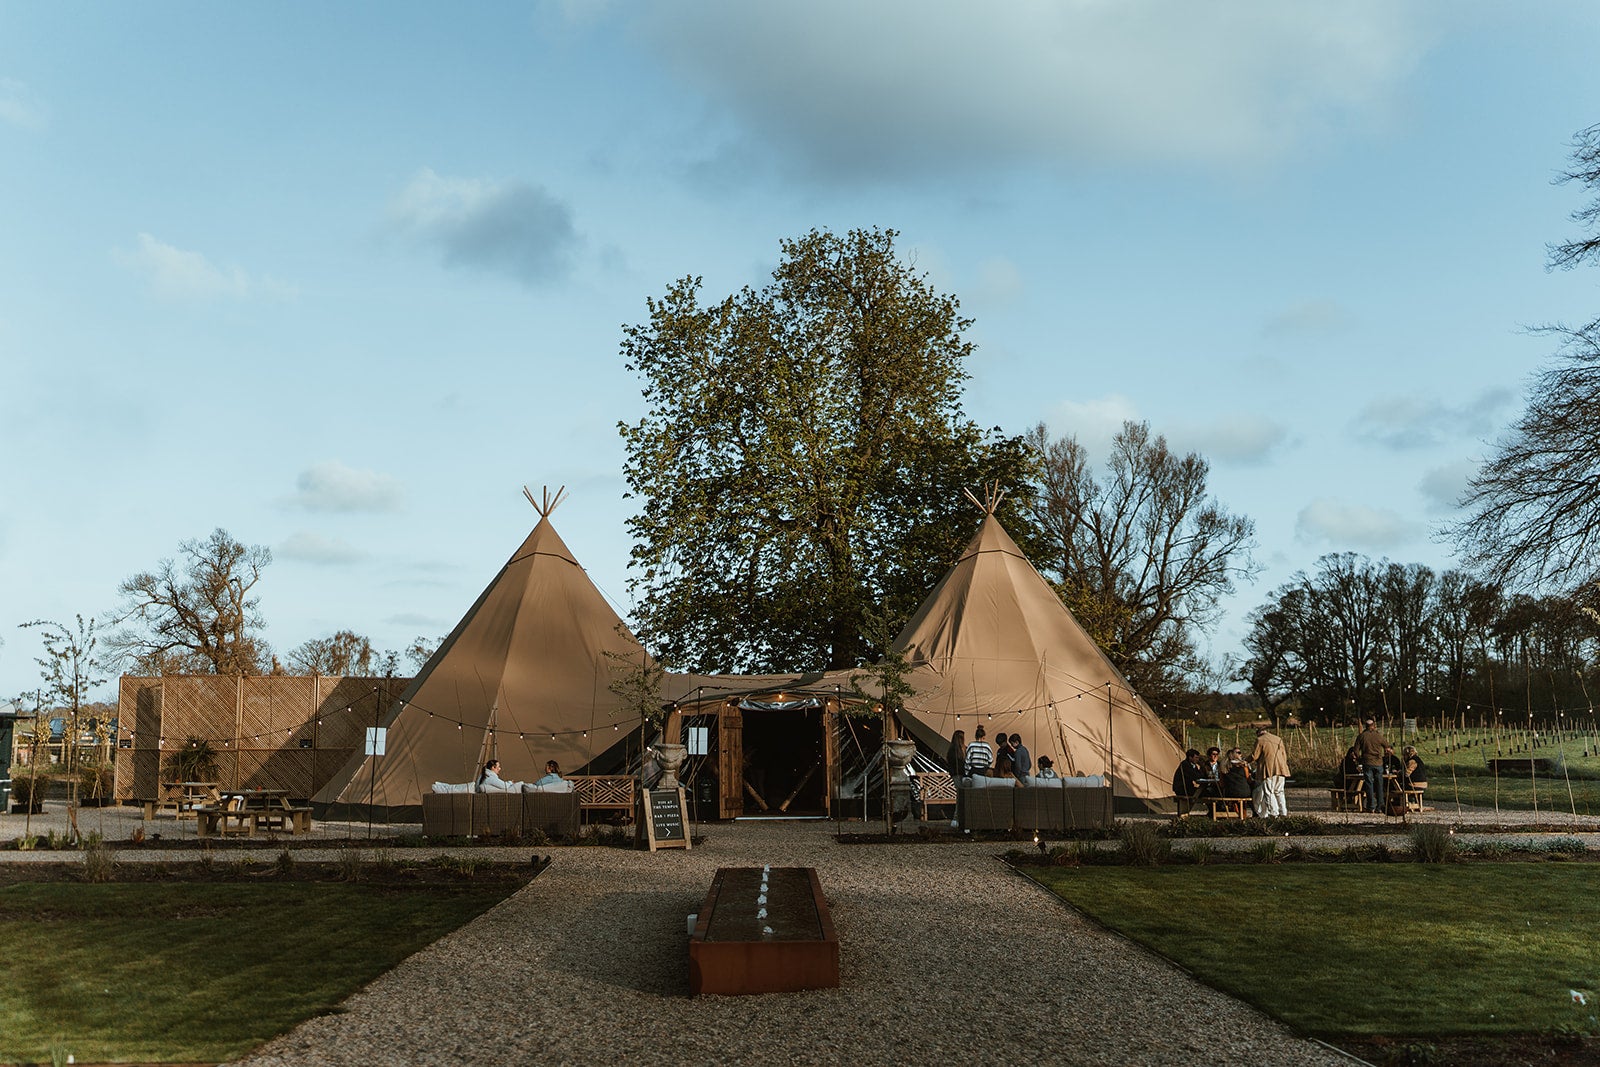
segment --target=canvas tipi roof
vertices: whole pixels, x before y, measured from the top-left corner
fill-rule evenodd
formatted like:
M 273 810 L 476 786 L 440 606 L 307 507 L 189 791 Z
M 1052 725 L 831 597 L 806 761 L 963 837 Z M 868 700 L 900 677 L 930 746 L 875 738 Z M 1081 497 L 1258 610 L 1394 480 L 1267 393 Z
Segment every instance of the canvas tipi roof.
M 385 754 L 375 760 L 358 753 L 314 800 L 318 802 L 394 808 L 415 806 L 435 781 L 470 781 L 489 754 L 501 759 L 506 780 L 531 780 L 543 775 L 546 760 L 556 759 L 565 773 L 575 772 L 638 728 L 638 717 L 610 687 L 622 662 L 607 652 L 637 660 L 647 655 L 556 532 L 548 516 L 560 498 L 545 497 L 541 519 L 383 718 L 388 730 Z
M 894 646 L 906 656 L 915 695 L 906 700 L 906 711 L 922 728 L 948 741 L 955 729 L 963 729 L 969 742 L 981 722 L 991 738 L 999 732 L 1022 732 L 1034 758 L 1051 754 L 1062 774 L 1095 775 L 1111 772 L 1118 800 L 1152 803 L 1170 796 L 1171 775 L 1183 758 L 1181 747 L 1073 616 L 996 519 L 991 502 L 978 531 L 959 558 L 897 638 Z

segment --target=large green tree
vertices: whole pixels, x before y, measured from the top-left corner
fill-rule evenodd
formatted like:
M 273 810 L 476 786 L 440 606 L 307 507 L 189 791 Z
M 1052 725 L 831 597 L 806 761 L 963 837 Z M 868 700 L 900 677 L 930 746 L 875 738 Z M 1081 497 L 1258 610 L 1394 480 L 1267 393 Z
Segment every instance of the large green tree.
M 620 428 L 627 449 L 626 478 L 640 511 L 629 521 L 639 626 L 663 657 L 685 668 L 721 671 L 782 671 L 855 666 L 867 652 L 861 635 L 870 611 L 903 619 L 926 594 L 974 528 L 974 513 L 960 492 L 991 480 L 1025 491 L 1029 460 L 1023 441 L 978 427 L 962 412 L 961 395 L 972 347 L 958 303 L 897 254 L 893 230 L 871 229 L 839 235 L 819 230 L 781 243 L 782 257 L 769 284 L 702 305 L 700 277 L 686 277 L 648 303 L 649 321 L 625 328 L 621 355 L 643 381 L 646 416 Z

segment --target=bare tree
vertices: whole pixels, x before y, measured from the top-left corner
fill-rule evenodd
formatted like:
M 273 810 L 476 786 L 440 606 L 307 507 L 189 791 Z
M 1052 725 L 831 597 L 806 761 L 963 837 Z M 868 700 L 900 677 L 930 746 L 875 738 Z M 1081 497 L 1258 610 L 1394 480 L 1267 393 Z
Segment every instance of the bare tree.
M 1208 494 L 1209 463 L 1197 453 L 1177 454 L 1143 422 L 1127 422 L 1114 440 L 1103 483 L 1091 473 L 1084 448 L 1072 435 L 1052 441 L 1042 423 L 1028 435 L 1039 465 L 1039 482 L 1031 516 L 1041 538 L 1035 557 L 1057 585 L 1065 602 L 1135 686 L 1151 694 L 1176 688 L 1201 667 L 1195 636 L 1218 618 L 1220 597 L 1232 590 L 1236 579 L 1253 575 L 1254 521 L 1230 513 Z
M 340 630 L 328 637 L 307 640 L 288 653 L 288 660 L 291 667 L 303 673 L 331 676 L 370 676 L 382 669 L 383 655 L 376 650 L 368 638 L 348 630 Z
M 1560 339 L 1554 363 L 1531 379 L 1525 412 L 1496 447 L 1495 453 L 1472 479 L 1460 502 L 1468 517 L 1446 529 L 1467 562 L 1499 586 L 1530 588 L 1548 585 L 1569 588 L 1600 581 L 1600 526 L 1593 519 L 1600 507 L 1600 321 L 1575 328 L 1557 325 L 1539 329 Z M 1571 216 L 1586 231 L 1585 235 L 1549 247 L 1550 267 L 1568 269 L 1600 256 L 1600 124 L 1577 132 L 1570 168 L 1556 179 L 1557 183 L 1577 182 L 1597 196 Z
M 131 624 L 108 638 L 108 645 L 129 662 L 132 670 L 148 674 L 203 673 L 250 675 L 260 673 L 271 661 L 270 649 L 258 634 L 265 625 L 258 611 L 258 598 L 251 594 L 272 557 L 265 546 L 244 546 L 219 527 L 203 540 L 188 540 L 179 545 L 183 563 L 164 559 L 155 570 L 131 576 L 118 586 L 124 600 L 116 622 Z

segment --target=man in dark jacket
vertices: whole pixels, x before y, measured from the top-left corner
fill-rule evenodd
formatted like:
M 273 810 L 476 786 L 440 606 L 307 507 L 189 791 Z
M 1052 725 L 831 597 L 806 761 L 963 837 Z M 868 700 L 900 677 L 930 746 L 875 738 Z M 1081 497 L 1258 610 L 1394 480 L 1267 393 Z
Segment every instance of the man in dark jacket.
M 1178 800 L 1193 803 L 1200 795 L 1206 774 L 1200 760 L 1200 754 L 1197 749 L 1191 748 L 1186 751 L 1186 758 L 1178 767 L 1174 773 L 1172 784 L 1174 795 Z M 1180 814 L 1183 809 L 1180 805 Z
M 1361 765 L 1366 789 L 1368 811 L 1380 814 L 1384 812 L 1385 795 L 1384 756 L 1388 744 L 1376 727 L 1374 718 L 1368 716 L 1364 721 L 1365 729 L 1356 737 L 1354 746 L 1357 759 Z

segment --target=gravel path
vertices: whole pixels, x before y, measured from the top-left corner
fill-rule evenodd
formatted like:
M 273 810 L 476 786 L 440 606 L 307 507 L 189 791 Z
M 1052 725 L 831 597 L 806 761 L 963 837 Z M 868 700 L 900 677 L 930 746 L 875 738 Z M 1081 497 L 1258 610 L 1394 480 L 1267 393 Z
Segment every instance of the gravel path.
M 631 1063 L 666 1060 L 693 1063 L 998 1063 L 1037 1058 L 1085 1064 L 1346 1064 L 1350 1062 L 1198 982 L 1151 954 L 1094 926 L 997 860 L 995 844 L 839 845 L 825 822 L 711 826 L 705 847 L 652 854 L 594 847 L 554 849 L 555 863 L 544 875 L 482 917 L 415 955 L 345 1002 L 343 1013 L 311 1020 L 241 1062 L 253 1065 L 394 1064 Z M 841 937 L 841 989 L 749 997 L 688 997 L 686 914 L 697 910 L 717 866 L 816 866 Z M 1002 1018 L 1013 1037 L 998 1048 L 989 1036 Z M 1024 946 L 1019 953 L 994 948 L 1008 942 Z

